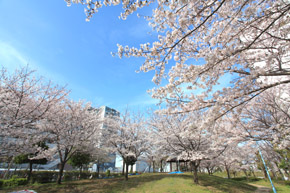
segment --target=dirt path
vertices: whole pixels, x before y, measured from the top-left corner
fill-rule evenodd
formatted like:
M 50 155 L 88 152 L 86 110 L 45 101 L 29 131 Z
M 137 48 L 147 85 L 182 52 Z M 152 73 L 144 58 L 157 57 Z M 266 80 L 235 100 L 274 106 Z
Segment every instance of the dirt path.
M 254 184 L 248 184 L 254 186 L 258 188 L 255 192 L 256 193 L 270 193 L 272 189 L 268 187 L 263 186 Z

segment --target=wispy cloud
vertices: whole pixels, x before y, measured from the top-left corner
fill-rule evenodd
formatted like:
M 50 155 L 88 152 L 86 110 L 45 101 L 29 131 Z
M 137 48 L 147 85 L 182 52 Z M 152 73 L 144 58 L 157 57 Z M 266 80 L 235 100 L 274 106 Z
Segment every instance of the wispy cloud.
M 0 41 L 0 65 L 6 67 L 8 70 L 13 71 L 16 69 L 28 64 L 29 63 L 29 59 L 27 58 L 11 45 L 2 41 Z
M 48 79 L 52 80 L 56 83 L 61 84 L 67 84 L 65 77 L 55 72 L 53 72 L 49 70 L 43 66 L 39 65 L 40 64 L 39 62 L 34 60 L 32 55 L 29 57 L 19 49 L 11 44 L 0 40 L 0 65 L 3 66 L 12 72 L 17 69 L 18 69 L 27 65 L 33 70 L 36 70 L 38 75 L 43 76 Z
M 129 103 L 118 106 L 116 108 L 120 111 L 125 110 L 123 109 L 129 108 L 130 110 L 137 111 L 145 110 L 145 111 L 150 108 L 156 109 L 156 104 L 158 104 L 159 100 L 151 98 L 151 97 L 148 93 L 144 93 L 132 99 Z

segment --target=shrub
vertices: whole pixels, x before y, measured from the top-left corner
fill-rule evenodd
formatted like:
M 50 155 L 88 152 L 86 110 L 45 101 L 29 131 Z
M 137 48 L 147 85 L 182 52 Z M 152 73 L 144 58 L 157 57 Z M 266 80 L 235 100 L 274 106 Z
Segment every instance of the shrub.
M 110 175 L 110 170 L 107 170 L 106 173 L 106 177 L 109 177 Z
M 16 178 L 14 175 L 11 179 L 5 180 L 0 180 L 0 187 L 13 187 L 21 185 L 23 185 L 27 184 L 27 179 L 25 178 Z
M 32 183 L 47 183 L 56 181 L 58 174 L 58 172 L 52 171 L 37 171 L 39 172 L 34 172 L 31 179 L 32 181 Z

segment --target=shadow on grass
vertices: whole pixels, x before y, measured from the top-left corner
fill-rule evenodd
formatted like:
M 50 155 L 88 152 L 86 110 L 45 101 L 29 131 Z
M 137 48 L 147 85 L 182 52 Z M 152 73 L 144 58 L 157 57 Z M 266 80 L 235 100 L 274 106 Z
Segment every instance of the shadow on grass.
M 253 186 L 246 183 L 246 182 L 231 180 L 233 179 L 227 179 L 220 177 L 215 176 L 201 175 L 200 178 L 201 183 L 199 183 L 203 186 L 211 186 L 222 191 L 229 192 L 254 192 L 257 188 Z
M 57 185 L 54 183 L 34 185 L 30 186 L 26 186 L 25 189 L 32 189 L 40 193 L 49 193 L 53 192 L 64 193 L 77 193 L 110 192 L 126 192 L 133 188 L 137 188 L 137 187 L 150 182 L 155 181 L 156 182 L 165 178 L 182 178 L 186 180 L 192 180 L 193 184 L 193 177 L 191 174 L 187 174 L 171 175 L 162 173 L 164 174 L 143 174 L 139 176 L 131 176 L 127 182 L 123 178 L 103 179 L 85 180 L 65 182 L 61 185 Z M 240 181 L 229 180 L 221 177 L 204 175 L 205 174 L 199 174 L 199 185 L 213 190 L 219 190 L 225 192 L 254 192 L 257 188 Z M 19 188 L 13 190 L 19 190 L 22 188 L 18 187 Z
M 247 184 L 247 182 L 235 180 L 228 179 L 216 176 L 210 176 L 206 174 L 199 174 L 199 185 L 211 189 L 216 189 L 225 192 L 230 192 L 228 193 L 235 192 L 254 192 L 257 188 L 257 187 Z M 180 177 L 187 179 L 189 179 L 189 178 L 193 180 L 193 176 L 189 174 L 185 175 L 181 175 Z

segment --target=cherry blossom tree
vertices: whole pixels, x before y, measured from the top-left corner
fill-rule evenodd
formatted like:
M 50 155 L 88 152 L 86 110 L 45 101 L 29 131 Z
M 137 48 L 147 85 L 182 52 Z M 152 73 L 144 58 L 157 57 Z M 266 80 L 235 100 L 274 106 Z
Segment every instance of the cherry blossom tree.
M 45 81 L 44 78 L 36 76 L 34 71 L 30 70 L 28 67 L 24 67 L 10 74 L 4 67 L 0 71 L 0 146 L 1 144 L 0 153 L 0 157 L 7 157 L 11 160 L 8 169 L 9 170 L 15 156 L 21 154 L 33 154 L 39 151 L 38 147 L 35 145 L 44 141 L 46 136 L 42 134 L 39 124 L 47 116 L 49 111 L 61 101 L 68 93 L 65 88 L 54 84 L 50 81 Z
M 61 101 L 68 93 L 64 88 L 53 84 L 49 80 L 48 82 L 41 78 L 36 77 L 33 71 L 29 70 L 28 67 L 24 67 L 19 70 L 17 70 L 12 74 L 8 73 L 6 69 L 2 68 L 0 73 L 0 119 L 1 143 L 0 155 L 14 155 L 17 153 L 30 153 L 28 149 L 32 149 L 32 153 L 34 150 L 35 144 L 43 141 L 42 136 L 37 134 L 41 132 L 38 128 L 38 123 L 46 117 L 48 113 L 48 111 Z
M 121 156 L 123 160 L 126 165 L 125 179 L 128 180 L 128 175 L 129 165 L 134 165 L 138 159 L 147 149 L 148 134 L 146 130 L 144 120 L 141 114 L 132 114 L 127 110 L 119 117 L 113 116 L 108 118 L 106 122 L 106 133 L 107 131 L 106 137 L 108 146 L 111 147 L 112 152 L 115 152 Z
M 65 0 L 69 6 L 73 3 L 79 3 L 87 6 L 85 10 L 88 21 L 103 6 L 117 5 L 122 4 L 124 11 L 120 17 L 125 19 L 139 8 L 152 5 L 153 9 L 152 16 L 146 17 L 152 29 L 159 33 L 156 42 L 141 44 L 139 48 L 118 45 L 118 56 L 123 57 L 142 57 L 146 59 L 140 69 L 145 72 L 155 70 L 154 82 L 159 85 L 162 79 L 168 80 L 165 85 L 152 89 L 152 96 L 168 103 L 170 112 L 189 112 L 201 109 L 207 110 L 211 113 L 205 115 L 215 120 L 223 116 L 234 109 L 251 100 L 268 89 L 281 85 L 286 85 L 290 83 L 290 53 L 289 18 L 290 4 L 289 0 L 260 0 L 256 1 L 248 0 L 236 0 L 232 1 L 224 0 L 212 0 L 208 1 L 192 0 L 128 0 L 124 1 L 116 0 Z M 217 85 L 225 79 L 231 79 L 227 87 L 222 88 Z
M 92 156 L 92 160 L 98 165 L 95 166 L 97 166 L 96 170 L 98 178 L 99 177 L 100 169 L 101 165 L 105 163 L 110 162 L 112 159 L 112 157 L 110 157 L 110 153 L 113 153 L 111 152 L 109 147 L 101 146 L 103 147 L 92 147 L 90 151 L 88 152 L 90 152 Z M 99 139 L 98 141 L 100 141 Z
M 60 163 L 59 173 L 57 181 L 58 185 L 61 183 L 64 167 L 68 160 L 73 156 L 75 152 L 80 151 L 84 152 L 96 146 L 98 142 L 100 125 L 101 124 L 100 117 L 97 112 L 93 109 L 89 103 L 80 102 L 76 102 L 65 100 L 64 102 L 55 107 L 56 108 L 51 109 L 50 114 L 45 121 L 42 123 L 43 129 L 49 135 L 49 139 L 52 144 L 55 144 L 55 146 L 46 151 L 42 152 L 41 156 L 50 157 L 57 153 L 59 157 Z
M 230 174 L 230 170 L 233 169 L 238 166 L 238 161 L 240 156 L 238 151 L 233 147 L 228 147 L 226 151 L 218 158 L 219 160 L 220 165 L 224 168 L 227 174 L 228 179 L 232 178 L 231 177 Z
M 151 165 L 152 167 L 153 172 L 154 174 L 159 166 L 160 168 L 160 172 L 163 172 L 163 166 L 166 160 L 167 154 L 166 150 L 164 149 L 164 145 L 161 144 L 162 140 L 158 140 L 158 136 L 154 135 L 154 133 L 149 133 L 150 138 L 148 138 L 148 144 L 150 148 L 148 148 L 144 155 L 141 157 L 145 157 L 142 159 L 144 160 L 148 163 L 149 167 L 148 171 L 150 172 L 151 170 Z
M 290 94 L 290 86 L 288 85 L 283 87 L 278 87 L 270 89 L 259 96 L 246 105 L 243 109 L 241 116 L 240 115 L 241 127 L 246 131 L 245 134 L 249 139 L 269 141 L 273 144 L 276 144 L 276 148 L 289 149 L 290 141 L 290 127 L 289 123 L 290 119 L 290 102 L 289 98 Z
M 218 163 L 216 159 L 211 159 L 213 160 L 205 160 L 201 162 L 200 167 L 206 169 L 209 175 L 213 175 L 215 169 L 218 165 Z
M 233 129 L 231 128 L 227 128 L 217 123 L 214 125 L 205 125 L 199 118 L 199 114 L 195 113 L 188 114 L 183 114 L 165 115 L 155 114 L 152 118 L 150 123 L 156 133 L 159 137 L 159 141 L 163 141 L 164 151 L 167 150 L 169 156 L 178 160 L 189 161 L 194 172 L 194 182 L 198 184 L 198 168 L 203 160 L 211 160 L 219 156 L 226 148 L 230 140 L 230 136 L 226 134 L 228 129 Z

